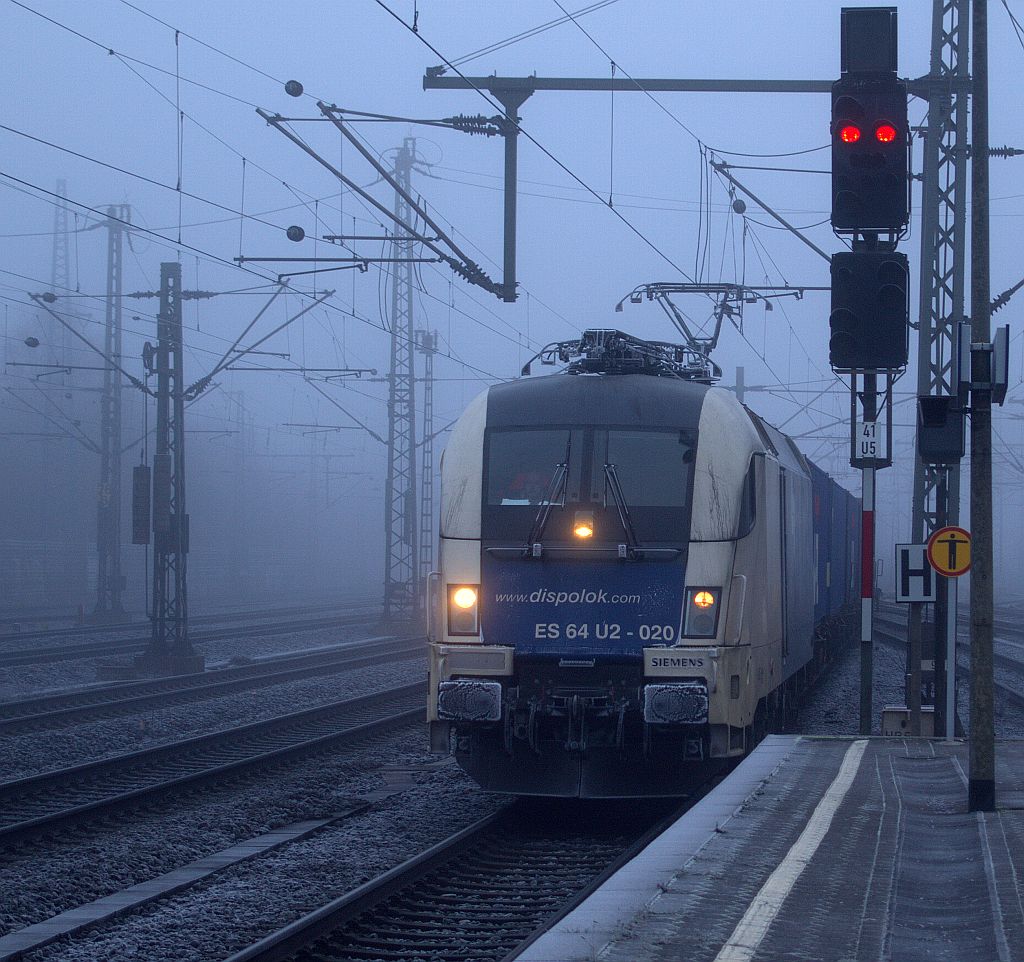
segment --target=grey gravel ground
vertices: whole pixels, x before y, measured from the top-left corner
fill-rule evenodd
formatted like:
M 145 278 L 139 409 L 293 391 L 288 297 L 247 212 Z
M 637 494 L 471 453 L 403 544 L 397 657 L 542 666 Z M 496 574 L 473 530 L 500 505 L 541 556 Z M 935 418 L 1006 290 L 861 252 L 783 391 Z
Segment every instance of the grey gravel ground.
M 256 638 L 241 637 L 198 643 L 196 649 L 206 656 L 208 664 L 222 663 L 241 658 L 255 658 L 285 652 L 298 652 L 380 634 L 372 622 L 296 632 Z M 95 683 L 100 664 L 130 663 L 130 656 L 107 656 L 40 665 L 0 668 L 0 701 L 28 697 Z M 102 638 L 91 639 L 102 643 Z
M 798 730 L 809 734 L 836 735 L 856 734 L 858 725 L 860 671 L 859 646 L 852 645 L 828 677 L 820 684 L 799 714 Z M 876 643 L 874 650 L 873 734 L 880 734 L 881 711 L 887 705 L 905 705 L 904 685 L 905 655 L 903 650 L 891 645 Z M 1000 738 L 1024 738 L 1024 710 L 1009 701 L 1004 693 L 997 688 L 994 700 L 996 736 Z M 962 677 L 958 686 L 958 715 L 964 726 L 969 726 L 969 685 Z M 999 680 L 1024 693 L 1024 673 L 1001 672 Z M 958 653 L 958 664 L 967 669 L 968 661 L 966 653 Z M 1005 646 L 1006 654 L 1017 654 Z
M 1021 706 L 1010 701 L 1004 691 L 997 687 L 994 694 L 995 733 L 997 738 L 1024 738 L 1024 710 Z M 996 667 L 996 680 L 1012 688 L 1019 694 L 1024 694 L 1024 671 L 1014 671 Z M 960 686 L 958 708 L 964 726 L 968 726 L 970 717 L 969 694 L 969 684 L 962 679 Z M 958 664 L 965 669 L 969 669 L 969 656 L 966 652 L 958 653 Z M 1018 657 L 1020 653 L 1004 646 L 1001 651 L 1014 657 Z
M 367 741 L 363 750 L 343 756 L 326 755 L 282 771 L 245 780 L 217 791 L 179 798 L 165 809 L 140 813 L 126 824 L 119 821 L 67 840 L 49 840 L 8 853 L 0 869 L 0 925 L 5 931 L 38 921 L 102 895 L 155 876 L 278 826 L 306 819 L 325 818 L 348 807 L 350 800 L 387 787 L 387 768 L 416 766 L 436 760 L 422 751 L 425 734 L 421 723 Z M 451 767 L 414 774 L 415 788 L 395 801 L 386 800 L 374 807 L 391 813 L 387 815 L 359 815 L 349 822 L 323 831 L 327 837 L 346 831 L 354 836 L 336 851 L 335 860 L 357 871 L 371 871 L 391 858 L 393 843 L 398 844 L 402 857 L 424 832 L 430 834 L 429 823 L 446 821 L 468 804 L 471 818 L 494 807 Z M 431 812 L 427 819 L 422 809 L 399 815 L 403 799 L 416 800 Z M 365 834 L 361 849 L 355 842 Z
M 858 733 L 859 717 L 860 656 L 859 645 L 853 644 L 846 651 L 827 677 L 820 682 L 799 712 L 797 730 L 803 733 L 819 735 L 849 735 Z M 874 734 L 880 734 L 881 713 L 883 706 L 904 703 L 904 663 L 902 654 L 885 645 L 876 644 L 874 648 L 873 673 L 874 682 L 872 719 Z
M 202 885 L 73 939 L 73 944 L 41 949 L 31 959 L 213 959 L 293 917 L 362 882 L 501 805 L 501 800 L 478 792 L 458 770 L 448 767 L 412 774 L 414 786 L 309 837 L 253 861 L 225 870 Z M 421 724 L 368 744 L 367 750 L 343 760 L 326 757 L 285 772 L 180 803 L 178 811 L 146 815 L 91 835 L 88 840 L 17 852 L 0 867 L 0 891 L 6 893 L 0 915 L 0 928 L 9 931 L 156 875 L 281 825 L 302 819 L 324 817 L 343 809 L 352 798 L 387 787 L 387 767 L 411 767 L 435 760 L 420 750 L 425 735 Z
M 247 692 L 239 692 L 201 701 L 162 708 L 148 708 L 135 714 L 85 723 L 65 729 L 0 736 L 0 778 L 10 779 L 155 746 L 187 737 L 258 721 L 267 718 L 418 681 L 425 677 L 426 659 L 416 658 L 389 665 L 377 665 L 334 674 L 323 678 L 309 678 Z
M 303 913 L 348 890 L 503 804 L 502 798 L 483 794 L 454 767 L 412 773 L 414 786 L 374 804 L 372 809 L 250 862 L 230 868 L 194 888 L 79 936 L 26 956 L 29 962 L 96 962 L 140 958 L 160 962 L 220 959 Z M 387 774 L 386 768 L 414 767 L 434 759 L 421 751 L 423 727 L 414 726 L 352 759 L 319 761 L 241 786 L 179 803 L 181 813 L 151 814 L 111 828 L 85 842 L 56 845 L 50 850 L 22 853 L 0 868 L 0 892 L 12 892 L 0 913 L 0 927 L 17 927 L 178 866 L 280 824 L 330 813 L 351 797 L 378 790 L 402 773 Z M 855 644 L 810 696 L 799 716 L 799 729 L 808 733 L 832 735 L 856 733 L 859 698 L 859 649 Z M 895 648 L 876 644 L 874 663 L 875 690 L 873 714 L 877 733 L 883 705 L 903 702 L 903 652 Z M 290 696 L 283 687 L 239 697 L 228 711 L 273 711 L 263 702 Z M 1024 730 L 1022 714 L 996 699 L 998 734 L 1019 736 Z M 194 713 L 196 705 L 167 711 L 165 724 L 173 728 L 175 711 Z M 966 686 L 961 687 L 961 716 L 966 715 Z M 365 669 L 367 680 L 378 677 L 379 669 Z M 421 662 L 409 663 L 414 674 L 423 671 Z M 313 683 L 309 697 L 317 697 L 320 683 Z M 295 693 L 309 683 L 294 683 Z

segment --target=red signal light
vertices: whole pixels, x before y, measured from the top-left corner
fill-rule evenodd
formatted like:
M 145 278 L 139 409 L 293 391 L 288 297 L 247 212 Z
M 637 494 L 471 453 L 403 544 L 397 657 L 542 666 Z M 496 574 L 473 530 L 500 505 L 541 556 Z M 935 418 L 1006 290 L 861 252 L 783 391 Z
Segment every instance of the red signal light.
M 897 130 L 892 124 L 882 123 L 876 128 L 875 135 L 877 140 L 881 143 L 891 143 L 897 139 Z
M 861 131 L 856 125 L 848 124 L 841 127 L 839 133 L 840 140 L 845 143 L 855 143 L 861 139 Z

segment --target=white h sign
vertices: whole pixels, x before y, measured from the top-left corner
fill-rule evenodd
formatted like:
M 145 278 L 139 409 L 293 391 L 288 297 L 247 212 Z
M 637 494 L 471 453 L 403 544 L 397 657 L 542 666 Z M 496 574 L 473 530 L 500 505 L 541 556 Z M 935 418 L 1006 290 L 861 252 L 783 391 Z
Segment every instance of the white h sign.
M 911 544 L 896 544 L 895 582 L 895 601 L 903 603 L 935 602 L 936 598 L 937 577 L 927 558 L 927 545 Z

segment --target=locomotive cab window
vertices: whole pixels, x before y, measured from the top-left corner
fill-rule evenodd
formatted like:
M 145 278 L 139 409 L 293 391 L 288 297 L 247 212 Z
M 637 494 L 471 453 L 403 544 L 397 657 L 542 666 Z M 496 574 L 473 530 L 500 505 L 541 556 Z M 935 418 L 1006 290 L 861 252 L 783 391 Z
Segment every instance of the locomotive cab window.
M 490 437 L 487 479 L 487 504 L 493 506 L 519 507 L 542 505 L 550 495 L 559 502 L 579 489 L 578 479 L 571 485 L 569 475 L 578 476 L 578 457 L 572 457 L 574 447 L 580 449 L 582 432 L 568 429 L 540 430 L 524 429 L 493 432 Z M 566 465 L 566 478 L 560 479 L 560 465 Z M 551 489 L 565 487 L 564 491 Z
M 736 537 L 741 539 L 747 536 L 753 529 L 756 523 L 757 479 L 756 469 L 757 457 L 752 457 L 744 480 L 740 506 L 739 520 Z
M 613 465 L 621 483 L 626 502 L 631 506 L 685 507 L 689 498 L 689 466 L 693 459 L 693 448 L 679 432 L 601 429 L 594 431 L 594 449 L 591 470 L 591 501 L 606 500 L 604 493 L 607 482 L 604 465 Z
M 625 508 L 640 543 L 687 541 L 695 444 L 688 432 L 608 426 L 549 429 L 491 429 L 485 441 L 484 538 L 520 541 L 528 536 L 538 513 L 550 500 L 552 513 L 544 529 L 544 541 L 571 543 L 578 512 L 586 510 L 593 526 L 587 540 L 594 544 L 614 544 L 627 540 L 619 508 Z

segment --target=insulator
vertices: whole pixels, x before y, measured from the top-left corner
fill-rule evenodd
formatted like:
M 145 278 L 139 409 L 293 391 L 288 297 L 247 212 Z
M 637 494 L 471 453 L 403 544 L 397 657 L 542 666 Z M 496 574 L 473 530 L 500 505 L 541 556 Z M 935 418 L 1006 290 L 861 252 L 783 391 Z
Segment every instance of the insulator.
M 486 136 L 495 136 L 501 133 L 496 118 L 487 118 L 482 115 L 457 115 L 449 118 L 444 118 L 444 122 L 461 131 L 471 135 L 478 134 Z

